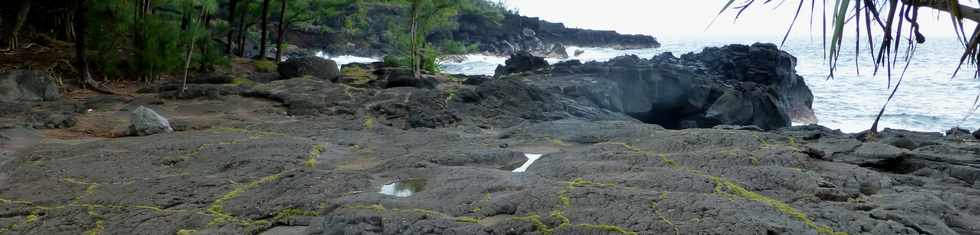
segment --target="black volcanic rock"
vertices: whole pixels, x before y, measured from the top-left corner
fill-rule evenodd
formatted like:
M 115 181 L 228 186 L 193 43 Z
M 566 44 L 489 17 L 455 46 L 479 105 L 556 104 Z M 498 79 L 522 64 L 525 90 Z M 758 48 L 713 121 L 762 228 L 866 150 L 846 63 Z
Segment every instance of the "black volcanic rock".
M 7 102 L 40 101 L 49 101 L 61 99 L 61 94 L 55 79 L 50 76 L 46 73 L 42 71 L 30 70 L 13 70 L 0 74 L 0 101 Z
M 724 124 L 731 125 L 754 125 L 767 130 L 777 129 L 791 125 L 790 109 L 811 115 L 812 94 L 794 70 L 795 59 L 769 45 L 758 44 L 751 46 L 729 46 L 722 48 L 710 48 L 699 54 L 689 54 L 679 59 L 666 52 L 651 59 L 642 59 L 635 55 L 621 56 L 602 63 L 597 62 L 581 63 L 576 61 L 562 62 L 542 71 L 528 76 L 527 81 L 551 91 L 563 94 L 577 101 L 628 114 L 645 122 L 659 124 L 668 128 L 701 128 Z M 737 70 L 738 63 L 752 68 L 752 70 Z M 806 115 L 801 115 L 805 123 Z
M 495 70 L 495 76 L 498 77 L 504 75 L 537 70 L 543 68 L 548 67 L 548 62 L 543 58 L 535 56 L 526 51 L 522 51 L 511 55 L 505 62 L 505 65 L 499 65 Z
M 793 121 L 804 123 L 816 123 L 817 119 L 811 107 L 813 102 L 813 96 L 802 77 L 796 74 L 795 67 L 798 61 L 795 57 L 784 51 L 779 50 L 775 44 L 757 43 L 750 46 L 744 45 L 728 45 L 720 48 L 710 47 L 706 48 L 700 53 L 689 53 L 682 56 L 684 60 L 700 61 L 712 73 L 723 79 L 745 82 L 752 82 L 773 88 L 779 93 L 784 94 L 784 98 L 778 101 L 787 109 L 787 113 Z
M 327 80 L 333 80 L 340 76 L 340 69 L 335 61 L 314 56 L 309 57 L 291 58 L 284 62 L 278 65 L 278 71 L 282 79 L 287 79 L 306 76 L 311 76 L 315 78 Z

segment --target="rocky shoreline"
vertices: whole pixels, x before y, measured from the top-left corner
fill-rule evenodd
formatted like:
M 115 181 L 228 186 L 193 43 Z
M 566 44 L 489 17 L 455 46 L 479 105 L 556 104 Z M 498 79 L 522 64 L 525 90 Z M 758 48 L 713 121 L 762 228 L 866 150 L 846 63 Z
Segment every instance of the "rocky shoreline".
M 338 71 L 327 67 L 332 62 L 317 58 L 294 58 L 275 72 L 198 76 L 183 93 L 176 84 L 163 84 L 130 96 L 90 95 L 67 98 L 47 91 L 51 83 L 18 83 L 21 72 L 0 76 L 0 85 L 16 89 L 18 93 L 0 92 L 0 232 L 18 234 L 678 234 L 980 234 L 980 143 L 976 137 L 958 130 L 947 135 L 886 129 L 878 140 L 861 141 L 855 136 L 815 125 L 789 126 L 789 121 L 810 119 L 809 102 L 794 71 L 795 59 L 767 44 L 731 46 L 678 57 L 666 54 L 649 59 L 622 57 L 603 63 L 528 64 L 511 61 L 498 76 L 425 75 L 417 81 L 406 70 L 374 64 L 351 64 Z M 133 137 L 130 113 L 144 106 L 166 118 L 173 131 Z M 525 172 L 512 172 L 528 160 L 525 154 L 542 154 Z

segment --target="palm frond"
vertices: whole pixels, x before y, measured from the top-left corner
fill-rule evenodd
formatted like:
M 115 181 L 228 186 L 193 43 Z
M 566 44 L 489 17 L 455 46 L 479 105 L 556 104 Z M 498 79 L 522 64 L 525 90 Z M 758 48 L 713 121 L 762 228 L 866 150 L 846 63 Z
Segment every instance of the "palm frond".
M 964 46 L 964 50 L 960 57 L 960 61 L 953 73 L 954 78 L 964 64 L 970 63 L 974 68 L 973 77 L 980 80 L 980 25 L 968 34 L 964 28 L 964 19 L 980 23 L 980 9 L 963 5 L 957 0 L 833 0 L 833 4 L 823 0 L 818 12 L 816 0 L 810 0 L 810 22 L 812 31 L 815 15 L 820 14 L 821 20 L 821 33 L 824 55 L 829 71 L 827 79 L 833 79 L 844 44 L 844 38 L 848 36 L 843 27 L 849 23 L 855 23 L 854 35 L 855 56 L 860 58 L 862 40 L 862 36 L 866 38 L 866 44 L 875 69 L 873 73 L 876 77 L 881 70 L 885 71 L 888 87 L 893 90 L 876 117 L 869 134 L 876 135 L 878 123 L 887 106 L 894 97 L 915 54 L 918 45 L 926 42 L 926 37 L 921 33 L 918 16 L 920 8 L 927 8 L 948 13 L 957 38 Z M 745 0 L 739 5 L 735 0 L 728 0 L 712 23 L 724 12 L 737 9 L 736 19 L 757 1 Z M 794 16 L 779 46 L 784 46 L 807 0 L 798 0 Z M 898 67 L 898 61 L 906 62 L 893 88 L 893 69 Z M 978 95 L 971 112 L 980 108 L 980 95 Z M 856 71 L 860 74 L 857 58 L 855 61 Z M 767 0 L 760 3 L 765 5 L 774 1 Z M 783 4 L 784 0 L 776 6 Z

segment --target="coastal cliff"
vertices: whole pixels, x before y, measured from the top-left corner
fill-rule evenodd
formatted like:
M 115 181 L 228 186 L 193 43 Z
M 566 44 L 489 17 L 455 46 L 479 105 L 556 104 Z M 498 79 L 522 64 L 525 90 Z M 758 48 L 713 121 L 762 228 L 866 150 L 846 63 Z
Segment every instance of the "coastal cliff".
M 450 40 L 461 42 L 468 45 L 477 45 L 479 52 L 501 55 L 507 55 L 521 51 L 528 51 L 535 55 L 549 57 L 567 57 L 564 47 L 573 46 L 625 49 L 658 48 L 660 44 L 655 37 L 644 35 L 626 35 L 611 31 L 570 28 L 561 23 L 548 22 L 538 18 L 522 16 L 513 12 L 503 11 L 501 20 L 481 14 L 464 11 L 452 19 L 456 25 L 454 29 L 434 32 L 428 39 L 436 46 Z M 394 27 L 402 27 L 405 10 L 397 6 L 380 4 L 368 4 L 360 7 L 367 9 L 348 9 L 348 11 L 366 10 L 369 16 L 359 33 L 351 35 L 326 32 L 319 27 L 295 28 L 289 32 L 288 42 L 301 48 L 320 50 L 332 54 L 347 54 L 363 56 L 377 56 L 389 54 L 396 51 L 395 42 L 385 34 Z M 330 22 L 329 27 L 341 27 L 342 22 Z

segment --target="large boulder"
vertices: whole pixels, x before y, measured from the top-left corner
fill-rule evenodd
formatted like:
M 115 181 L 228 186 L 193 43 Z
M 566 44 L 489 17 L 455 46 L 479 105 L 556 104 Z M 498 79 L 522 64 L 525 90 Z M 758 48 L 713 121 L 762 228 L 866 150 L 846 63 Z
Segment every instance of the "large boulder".
M 767 43 L 757 43 L 750 46 L 737 44 L 724 46 L 720 48 L 710 47 L 706 48 L 700 53 L 689 53 L 682 56 L 683 60 L 696 61 L 702 63 L 710 73 L 717 76 L 721 79 L 742 82 L 751 82 L 770 87 L 783 96 L 778 101 L 793 121 L 803 123 L 816 123 L 817 119 L 812 109 L 813 96 L 802 77 L 796 74 L 795 67 L 797 63 L 797 59 L 789 53 L 780 50 L 776 45 Z
M 535 56 L 525 50 L 512 55 L 505 61 L 505 65 L 496 67 L 495 76 L 499 77 L 504 75 L 523 72 L 532 71 L 547 67 L 549 64 L 544 58 Z
M 169 132 L 174 132 L 168 120 L 151 109 L 144 106 L 140 106 L 131 112 L 129 131 L 131 135 L 142 136 L 151 135 Z
M 0 74 L 0 101 L 5 102 L 40 101 L 50 101 L 60 99 L 61 95 L 55 80 L 46 73 L 40 71 L 28 70 L 16 70 Z
M 634 55 L 617 57 L 605 62 L 591 62 L 583 64 L 575 61 L 556 64 L 546 73 L 531 75 L 528 81 L 536 85 L 565 95 L 580 102 L 585 102 L 611 110 L 628 114 L 644 122 L 658 124 L 667 128 L 708 128 L 718 125 L 754 125 L 767 130 L 782 128 L 791 124 L 783 96 L 777 89 L 763 84 L 727 79 L 720 79 L 713 75 L 706 73 L 704 67 L 697 61 L 683 60 L 666 53 L 651 59 L 643 59 Z
M 311 76 L 318 79 L 329 80 L 333 80 L 341 75 L 338 65 L 335 61 L 314 56 L 306 57 L 292 58 L 278 65 L 278 71 L 282 79 L 286 79 L 307 76 Z
M 980 129 L 978 129 L 978 130 L 972 133 L 972 134 L 976 139 L 980 139 Z

